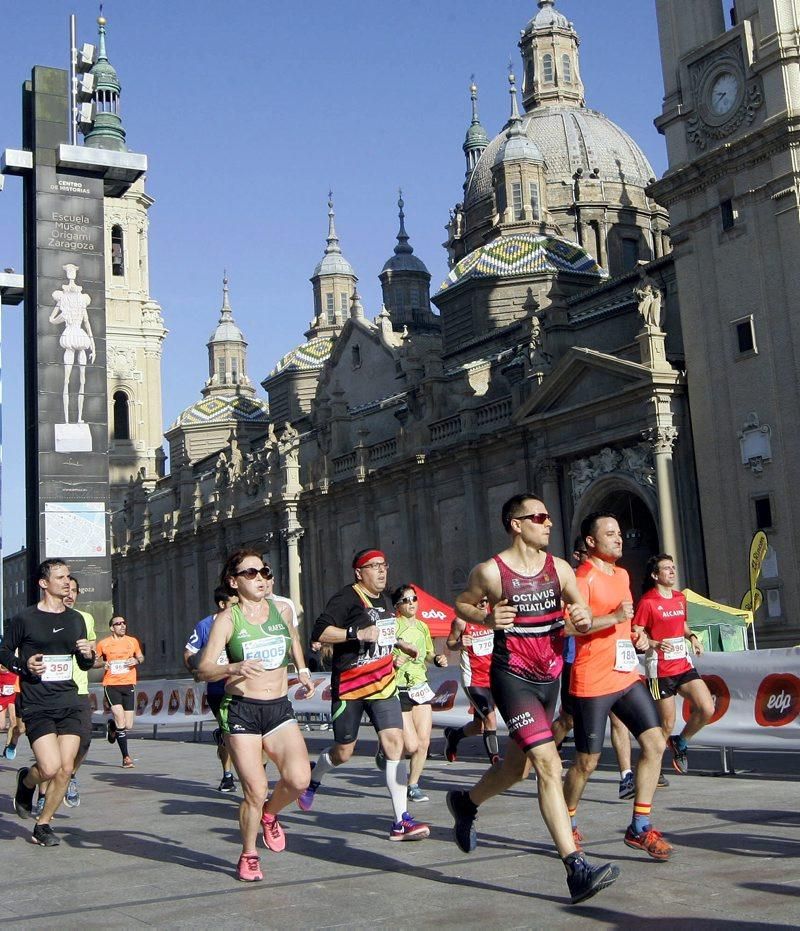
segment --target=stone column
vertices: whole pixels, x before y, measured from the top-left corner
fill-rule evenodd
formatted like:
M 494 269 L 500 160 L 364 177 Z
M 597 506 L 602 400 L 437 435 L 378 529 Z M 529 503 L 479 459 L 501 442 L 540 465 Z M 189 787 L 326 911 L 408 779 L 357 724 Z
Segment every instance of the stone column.
M 683 574 L 685 570 L 681 540 L 681 531 L 679 522 L 672 453 L 673 447 L 678 431 L 674 426 L 662 426 L 651 429 L 649 436 L 652 445 L 656 476 L 661 544 L 662 551 L 672 555 L 676 563 L 678 575 L 676 587 L 681 588 L 683 584 Z
M 557 461 L 552 459 L 547 459 L 539 462 L 537 470 L 543 502 L 550 514 L 553 523 L 548 550 L 553 556 L 565 557 L 566 549 L 572 543 L 564 541 L 564 535 L 558 477 L 559 469 Z
M 287 552 L 287 561 L 289 581 L 289 596 L 296 608 L 301 629 L 304 639 L 307 632 L 304 628 L 304 613 L 302 605 L 301 574 L 301 564 L 299 552 L 299 542 L 304 533 L 304 529 L 297 524 L 296 517 L 290 514 L 290 522 L 295 525 L 285 529 L 281 532 L 286 542 Z

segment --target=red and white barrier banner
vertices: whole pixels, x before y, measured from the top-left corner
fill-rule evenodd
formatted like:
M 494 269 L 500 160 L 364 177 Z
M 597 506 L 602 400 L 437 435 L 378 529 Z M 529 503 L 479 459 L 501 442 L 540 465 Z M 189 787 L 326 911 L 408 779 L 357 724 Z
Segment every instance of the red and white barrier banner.
M 800 750 L 800 652 L 799 648 L 763 650 L 730 653 L 709 653 L 694 660 L 714 699 L 715 711 L 712 720 L 695 739 L 696 745 L 768 750 L 783 749 Z M 136 685 L 136 720 L 143 724 L 179 724 L 185 726 L 196 722 L 214 720 L 205 697 L 205 684 L 186 680 L 145 680 Z M 443 669 L 430 667 L 430 682 L 435 694 L 432 703 L 434 726 L 459 726 L 471 720 L 472 711 L 460 683 L 459 668 L 454 665 Z M 289 677 L 289 697 L 297 714 L 329 715 L 331 707 L 330 673 L 312 673 L 317 690 L 310 699 L 295 675 Z M 95 716 L 107 715 L 109 711 L 101 686 L 91 686 L 90 695 Z M 688 703 L 676 696 L 676 733 L 689 715 Z M 498 729 L 505 729 L 498 714 Z

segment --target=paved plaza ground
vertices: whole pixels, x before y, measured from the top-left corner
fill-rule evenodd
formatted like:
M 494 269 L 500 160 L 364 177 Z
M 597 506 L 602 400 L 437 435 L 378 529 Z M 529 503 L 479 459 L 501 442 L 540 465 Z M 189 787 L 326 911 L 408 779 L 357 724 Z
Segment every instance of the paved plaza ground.
M 485 769 L 477 741 L 464 742 L 465 759 L 450 765 L 441 760 L 441 738 L 422 780 L 431 802 L 414 806 L 414 815 L 431 823 L 431 839 L 418 843 L 389 843 L 390 804 L 371 755 L 375 740 L 365 740 L 353 762 L 328 778 L 309 814 L 292 807 L 283 817 L 288 849 L 280 855 L 261 849 L 265 881 L 251 886 L 236 882 L 232 873 L 239 850 L 236 817 L 238 797 L 217 794 L 218 768 L 208 733 L 203 743 L 192 743 L 187 735 L 162 733 L 159 739 L 131 739 L 135 770 L 121 770 L 117 748 L 95 739 L 80 777 L 82 806 L 61 811 L 53 825 L 62 839 L 60 848 L 42 849 L 28 842 L 33 823 L 15 817 L 11 798 L 16 768 L 31 760 L 25 741 L 15 762 L 0 761 L 0 839 L 2 843 L 0 921 L 8 928 L 400 928 L 633 928 L 660 925 L 669 929 L 795 927 L 800 923 L 800 832 L 798 755 L 736 754 L 736 766 L 749 770 L 733 777 L 713 777 L 720 754 L 696 751 L 692 763 L 707 773 L 671 778 L 671 787 L 657 792 L 654 822 L 677 848 L 671 863 L 657 863 L 623 845 L 621 836 L 630 817 L 630 802 L 617 801 L 617 773 L 606 763 L 589 784 L 579 815 L 590 858 L 615 861 L 623 873 L 615 886 L 581 906 L 569 906 L 564 874 L 539 817 L 533 780 L 485 805 L 477 824 L 481 844 L 473 854 L 464 856 L 454 844 L 444 794 L 451 787 L 469 787 Z M 309 734 L 312 755 L 328 744 L 325 734 Z

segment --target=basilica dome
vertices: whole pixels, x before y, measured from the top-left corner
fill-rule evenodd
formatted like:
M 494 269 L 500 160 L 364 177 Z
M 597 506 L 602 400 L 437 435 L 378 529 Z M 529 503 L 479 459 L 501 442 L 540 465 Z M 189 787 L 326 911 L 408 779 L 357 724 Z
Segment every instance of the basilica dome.
M 549 183 L 563 181 L 571 184 L 575 173 L 580 167 L 587 177 L 597 168 L 601 181 L 620 183 L 644 189 L 654 176 L 654 172 L 642 150 L 628 134 L 602 113 L 585 107 L 561 106 L 540 106 L 522 116 L 522 125 L 527 137 L 541 153 L 544 159 Z M 479 160 L 470 178 L 465 200 L 467 208 L 492 192 L 492 179 L 491 170 L 503 145 L 508 141 L 505 129 L 491 141 Z
M 215 395 L 203 398 L 183 411 L 171 426 L 170 430 L 180 426 L 210 424 L 220 422 L 236 421 L 256 423 L 269 421 L 269 408 L 267 402 L 260 399 L 239 394 Z
M 335 337 L 322 335 L 310 339 L 281 357 L 271 372 L 269 376 L 271 378 L 283 372 L 292 371 L 308 371 L 316 369 L 321 369 L 325 362 L 331 355 L 335 341 Z

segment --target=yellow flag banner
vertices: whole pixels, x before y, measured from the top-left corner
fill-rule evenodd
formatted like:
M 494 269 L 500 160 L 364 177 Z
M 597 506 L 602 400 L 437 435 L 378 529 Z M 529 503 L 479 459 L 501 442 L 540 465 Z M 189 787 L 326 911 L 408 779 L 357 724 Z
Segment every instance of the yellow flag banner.
M 749 579 L 751 592 L 755 589 L 756 583 L 760 574 L 762 565 L 767 554 L 768 544 L 767 536 L 763 531 L 759 530 L 753 536 L 750 547 L 749 560 Z
M 763 596 L 761 590 L 757 588 L 752 591 L 750 589 L 745 593 L 741 601 L 740 607 L 742 611 L 750 612 L 750 623 L 752 623 L 752 617 L 760 608 L 763 602 Z

